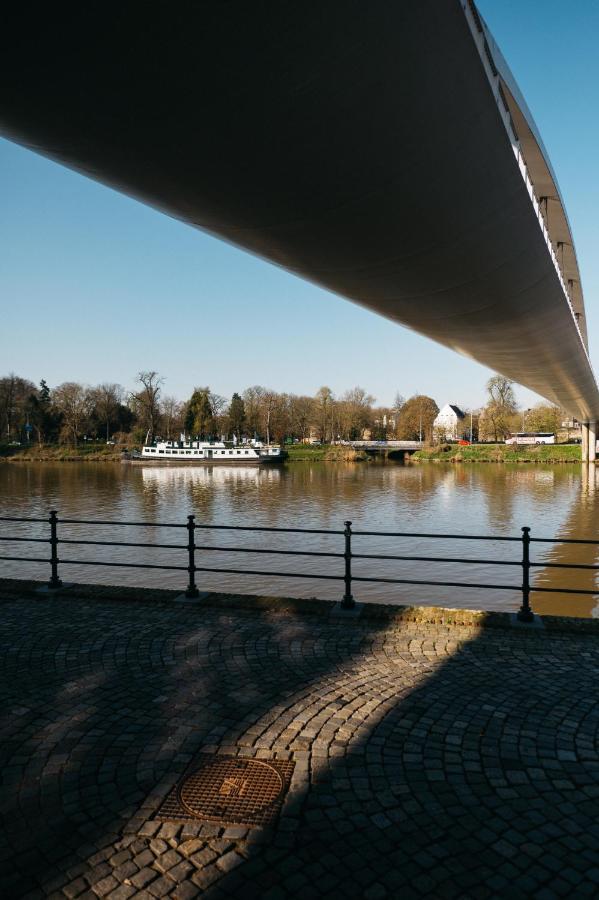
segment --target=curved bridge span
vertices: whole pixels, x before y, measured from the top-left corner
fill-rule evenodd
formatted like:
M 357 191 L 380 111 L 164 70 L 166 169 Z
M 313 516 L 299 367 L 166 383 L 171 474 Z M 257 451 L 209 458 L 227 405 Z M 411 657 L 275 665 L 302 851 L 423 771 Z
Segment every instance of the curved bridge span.
M 588 355 L 584 301 L 572 235 L 553 171 L 534 121 L 488 29 L 470 0 L 369 0 L 326 0 L 317 4 L 264 0 L 260 3 L 214 2 L 149 5 L 93 2 L 76 6 L 12 4 L 5 17 L 0 58 L 0 129 L 5 136 L 273 262 L 478 361 L 536 391 L 593 428 L 599 416 L 599 392 Z

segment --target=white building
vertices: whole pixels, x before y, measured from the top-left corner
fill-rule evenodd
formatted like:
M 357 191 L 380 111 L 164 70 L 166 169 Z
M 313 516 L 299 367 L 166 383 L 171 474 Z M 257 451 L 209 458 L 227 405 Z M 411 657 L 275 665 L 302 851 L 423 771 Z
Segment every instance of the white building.
M 465 418 L 465 414 L 457 406 L 450 404 L 446 404 L 439 412 L 433 423 L 433 433 L 436 441 L 452 440 L 456 440 L 462 436 L 462 423 Z

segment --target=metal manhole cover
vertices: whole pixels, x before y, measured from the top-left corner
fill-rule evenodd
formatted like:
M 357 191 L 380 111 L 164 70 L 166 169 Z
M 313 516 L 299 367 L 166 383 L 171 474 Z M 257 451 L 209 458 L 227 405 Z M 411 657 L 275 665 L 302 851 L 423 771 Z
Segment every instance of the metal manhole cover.
M 185 775 L 168 796 L 156 817 L 160 819 L 174 819 L 192 821 L 201 819 L 229 824 L 268 824 L 275 818 L 279 811 L 291 779 L 294 763 L 289 761 L 203 755 L 200 760 L 200 767 Z
M 179 797 L 184 807 L 193 815 L 199 817 L 224 817 L 231 819 L 240 820 L 256 814 L 277 801 L 284 788 L 283 780 L 275 768 L 266 762 L 249 759 L 238 759 L 234 760 L 218 758 L 190 776 L 179 787 Z

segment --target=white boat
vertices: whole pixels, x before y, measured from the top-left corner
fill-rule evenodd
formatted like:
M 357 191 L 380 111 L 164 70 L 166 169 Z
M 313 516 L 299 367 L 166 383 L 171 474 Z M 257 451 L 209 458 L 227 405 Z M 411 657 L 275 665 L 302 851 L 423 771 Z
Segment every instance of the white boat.
M 286 455 L 279 445 L 262 443 L 254 440 L 243 443 L 232 441 L 207 441 L 191 440 L 183 437 L 178 441 L 157 441 L 143 446 L 141 453 L 137 452 L 127 454 L 126 461 L 154 464 L 260 465 L 282 462 Z

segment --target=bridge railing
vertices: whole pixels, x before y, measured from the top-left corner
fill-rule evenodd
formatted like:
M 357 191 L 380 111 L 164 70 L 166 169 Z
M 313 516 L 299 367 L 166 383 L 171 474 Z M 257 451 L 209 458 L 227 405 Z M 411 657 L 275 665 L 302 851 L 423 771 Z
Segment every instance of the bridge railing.
M 59 569 L 68 565 L 181 571 L 187 573 L 185 595 L 190 598 L 200 596 L 195 577 L 198 572 L 266 577 L 304 578 L 343 582 L 344 590 L 340 605 L 347 610 L 354 606 L 353 587 L 355 583 L 373 583 L 491 590 L 520 591 L 522 600 L 517 618 L 529 623 L 534 617 L 530 602 L 530 592 L 596 595 L 599 591 L 569 587 L 552 587 L 530 586 L 531 570 L 537 567 L 580 570 L 599 570 L 599 566 L 588 564 L 537 562 L 530 560 L 530 544 L 550 544 L 599 545 L 599 540 L 531 537 L 531 528 L 525 525 L 518 536 L 365 530 L 353 530 L 351 521 L 345 521 L 340 529 L 223 525 L 197 523 L 194 515 L 188 515 L 185 522 L 146 522 L 60 518 L 54 509 L 46 519 L 11 516 L 0 517 L 0 523 L 19 523 L 28 526 L 48 526 L 43 537 L 0 533 L 0 542 L 34 543 L 49 546 L 49 556 L 0 555 L 0 560 L 49 566 L 48 589 L 57 590 L 63 586 Z M 521 584 L 406 578 L 353 574 L 353 560 L 396 561 L 436 564 L 487 565 L 514 567 L 521 572 Z M 360 552 L 369 538 L 428 541 L 507 542 L 517 548 L 517 558 L 508 560 L 476 557 L 451 557 L 421 554 L 377 553 Z M 264 570 L 198 565 L 196 553 L 228 553 L 319 558 L 335 561 L 328 572 Z M 255 533 L 294 535 L 300 540 L 307 535 L 333 536 L 339 540 L 338 550 L 284 549 L 268 547 L 217 545 L 196 542 L 197 536 L 207 531 L 250 534 Z M 93 529 L 97 526 L 172 529 L 188 533 L 185 542 L 163 543 L 64 537 L 59 535 L 59 526 L 82 526 Z M 130 561 L 60 558 L 59 547 L 70 545 L 179 551 L 180 562 L 171 564 Z

